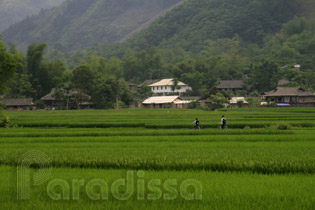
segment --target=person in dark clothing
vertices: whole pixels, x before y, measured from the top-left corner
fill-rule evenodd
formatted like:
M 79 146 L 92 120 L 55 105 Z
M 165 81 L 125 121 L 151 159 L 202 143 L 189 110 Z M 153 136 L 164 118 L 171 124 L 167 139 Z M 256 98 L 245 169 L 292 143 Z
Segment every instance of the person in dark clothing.
M 193 123 L 194 123 L 194 129 L 200 129 L 199 122 L 198 118 L 197 117 Z
M 222 115 L 221 122 L 221 129 L 227 128 L 226 127 L 226 118 L 223 116 Z

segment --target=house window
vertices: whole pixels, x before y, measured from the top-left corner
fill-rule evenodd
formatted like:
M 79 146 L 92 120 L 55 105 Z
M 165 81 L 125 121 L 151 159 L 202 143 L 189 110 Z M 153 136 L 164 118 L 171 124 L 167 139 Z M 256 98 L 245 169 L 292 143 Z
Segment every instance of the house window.
M 165 86 L 166 91 L 167 90 L 167 86 Z
M 163 86 L 161 86 L 161 90 L 163 90 Z
M 159 87 L 157 87 L 157 90 L 159 90 Z
M 155 88 L 155 87 L 153 87 L 152 89 L 154 92 Z

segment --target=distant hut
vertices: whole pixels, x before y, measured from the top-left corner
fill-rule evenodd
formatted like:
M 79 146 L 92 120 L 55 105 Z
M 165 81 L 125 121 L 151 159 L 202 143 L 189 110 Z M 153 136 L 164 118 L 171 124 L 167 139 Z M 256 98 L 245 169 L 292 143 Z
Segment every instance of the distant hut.
M 229 99 L 229 104 L 231 108 L 248 108 L 248 103 L 245 99 L 244 97 L 232 97 L 230 101 Z
M 241 80 L 223 80 L 219 82 L 219 85 L 217 85 L 217 89 L 222 90 L 234 92 L 236 92 L 244 89 L 244 85 L 245 85 L 243 81 Z
M 32 98 L 24 98 L 22 99 L 4 99 L 2 100 L 6 110 L 32 110 L 36 109 L 36 107 L 34 103 Z
M 127 82 L 128 85 L 130 90 L 132 91 L 136 91 L 138 85 L 134 83 L 130 82 Z
M 43 100 L 47 109 L 73 109 L 77 108 L 82 109 L 90 109 L 94 108 L 94 103 L 90 101 L 91 97 L 89 95 L 85 94 L 80 91 L 76 89 L 72 89 L 68 91 L 62 88 L 61 87 L 58 91 L 55 87 L 49 93 L 41 98 L 42 102 Z

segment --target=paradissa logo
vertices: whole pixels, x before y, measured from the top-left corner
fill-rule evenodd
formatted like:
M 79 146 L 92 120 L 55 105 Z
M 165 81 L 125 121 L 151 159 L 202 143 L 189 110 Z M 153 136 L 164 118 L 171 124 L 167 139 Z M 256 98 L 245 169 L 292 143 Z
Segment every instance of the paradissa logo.
M 202 200 L 202 186 L 200 182 L 194 179 L 187 179 L 180 182 L 176 179 L 169 179 L 165 180 L 159 179 L 145 179 L 145 172 L 140 170 L 136 172 L 132 171 L 127 171 L 126 178 L 121 178 L 114 181 L 109 185 L 105 180 L 99 179 L 93 179 L 86 182 L 84 179 L 74 179 L 70 182 L 63 179 L 52 179 L 47 185 L 47 195 L 53 200 L 79 200 L 85 194 L 90 199 L 94 201 L 101 200 L 107 200 L 111 195 L 114 199 L 121 200 L 127 200 L 134 197 L 138 200 L 157 200 L 161 199 L 166 200 L 173 200 L 178 198 L 179 196 L 186 200 Z M 30 188 L 31 184 L 36 185 L 42 184 L 48 180 L 51 172 L 50 163 L 49 158 L 43 153 L 36 151 L 31 151 L 22 155 L 17 169 L 18 181 L 17 185 L 18 197 L 19 200 L 26 200 L 30 199 Z M 30 167 L 33 163 L 40 169 L 33 173 L 33 179 L 31 179 L 31 172 Z
M 131 199 L 134 195 L 139 200 L 159 200 L 157 199 L 172 200 L 178 198 L 179 195 L 186 200 L 202 200 L 202 188 L 201 183 L 193 179 L 187 179 L 179 184 L 176 179 L 167 179 L 163 183 L 161 179 L 152 179 L 146 182 L 144 178 L 145 174 L 143 170 L 136 173 L 133 171 L 128 171 L 125 179 L 117 179 L 109 186 L 105 180 L 99 179 L 94 179 L 87 182 L 84 180 L 73 179 L 71 184 L 65 180 L 57 179 L 50 181 L 47 187 L 47 192 L 49 197 L 54 200 L 80 200 L 80 191 L 81 193 L 83 188 L 89 199 L 94 200 L 108 200 L 110 191 L 113 198 L 120 200 L 126 200 Z M 72 197 L 69 196 L 72 191 Z

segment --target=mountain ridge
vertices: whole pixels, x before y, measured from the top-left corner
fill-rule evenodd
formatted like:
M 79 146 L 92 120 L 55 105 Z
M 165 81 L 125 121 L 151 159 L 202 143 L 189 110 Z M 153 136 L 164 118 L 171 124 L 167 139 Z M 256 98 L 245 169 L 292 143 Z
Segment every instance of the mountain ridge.
M 28 16 L 36 15 L 43 9 L 48 9 L 58 5 L 65 0 L 0 0 L 0 32 L 4 31 L 6 29 L 13 24 L 18 22 L 21 21 Z
M 19 23 L 12 26 L 3 33 L 5 42 L 14 42 L 21 49 L 25 50 L 29 44 L 37 42 L 44 42 L 58 50 L 67 51 L 88 48 L 96 44 L 108 44 L 118 42 L 126 35 L 147 22 L 160 13 L 182 0 L 92 0 L 88 1 L 82 0 L 68 0 L 59 6 L 50 10 L 44 12 L 36 16 L 28 18 Z

